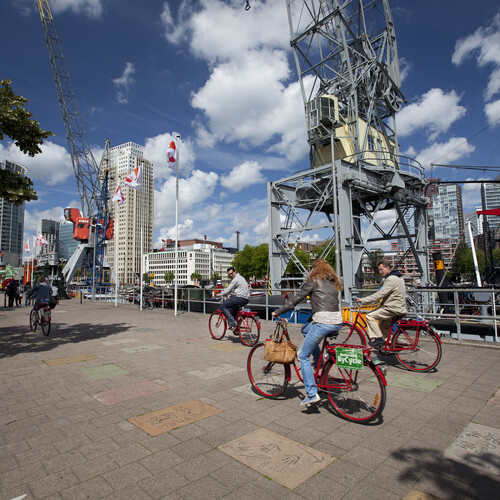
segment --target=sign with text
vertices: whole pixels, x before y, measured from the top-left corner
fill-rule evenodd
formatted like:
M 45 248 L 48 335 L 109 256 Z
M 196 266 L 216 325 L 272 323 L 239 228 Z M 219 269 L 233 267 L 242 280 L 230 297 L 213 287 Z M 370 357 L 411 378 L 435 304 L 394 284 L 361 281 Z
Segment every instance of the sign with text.
M 340 347 L 336 347 L 336 363 L 339 368 L 348 369 L 363 370 L 363 350 L 359 348 Z

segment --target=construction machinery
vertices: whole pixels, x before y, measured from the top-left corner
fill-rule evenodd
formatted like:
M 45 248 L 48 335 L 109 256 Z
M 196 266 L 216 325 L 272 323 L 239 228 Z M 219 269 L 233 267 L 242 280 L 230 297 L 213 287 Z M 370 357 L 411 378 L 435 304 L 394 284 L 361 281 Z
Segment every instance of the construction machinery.
M 65 128 L 66 135 L 81 203 L 81 210 L 74 208 L 66 208 L 64 212 L 65 219 L 73 223 L 73 235 L 80 243 L 63 270 L 66 286 L 70 284 L 74 273 L 86 261 L 91 269 L 91 285 L 94 290 L 96 283 L 102 282 L 104 268 L 109 266 L 105 261 L 105 240 L 113 238 L 113 220 L 109 217 L 108 202 L 108 163 L 109 139 L 106 139 L 103 156 L 100 165 L 97 164 L 90 148 L 68 72 L 48 1 L 44 0 L 37 0 L 54 79 Z
M 295 248 L 310 235 L 322 230 L 334 232 L 324 248 L 323 256 L 334 250 L 337 272 L 343 276 L 345 300 L 350 300 L 351 288 L 361 288 L 361 265 L 363 254 L 380 241 L 397 239 L 399 248 L 404 248 L 403 258 L 411 254 L 420 273 L 422 285 L 429 282 L 428 262 L 426 253 L 427 231 L 424 169 L 415 161 L 400 155 L 394 117 L 405 100 L 401 91 L 396 36 L 388 0 L 370 0 L 359 2 L 348 0 L 286 0 L 291 42 L 305 110 L 307 135 L 310 151 L 310 164 L 308 169 L 268 184 L 269 250 L 271 287 L 279 289 L 288 263 L 291 259 L 305 276 L 307 270 L 295 255 Z M 395 215 L 395 220 L 388 229 L 381 224 L 379 216 L 390 209 Z

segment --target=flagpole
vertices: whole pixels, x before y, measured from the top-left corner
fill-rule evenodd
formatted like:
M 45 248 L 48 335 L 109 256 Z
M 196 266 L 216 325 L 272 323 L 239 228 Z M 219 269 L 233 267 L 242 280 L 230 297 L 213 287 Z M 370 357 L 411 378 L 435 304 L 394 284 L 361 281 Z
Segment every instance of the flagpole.
M 119 233 L 119 213 L 120 207 L 117 202 L 115 206 L 116 207 L 115 224 L 116 228 L 115 233 L 115 308 L 118 304 L 118 255 Z
M 144 183 L 143 181 L 144 177 L 144 173 L 145 172 L 141 171 L 141 184 L 140 188 L 141 194 L 141 215 L 140 219 L 141 229 L 141 234 L 140 263 L 140 310 L 143 311 L 143 288 L 142 284 L 143 276 L 143 228 L 144 206 Z M 141 166 L 144 167 L 144 164 Z
M 180 152 L 180 135 L 177 135 L 176 148 L 176 192 L 175 215 L 176 236 L 175 241 L 175 277 L 174 292 L 175 296 L 174 305 L 174 316 L 177 316 L 177 304 L 178 296 L 177 298 L 178 280 L 178 241 L 179 237 L 178 222 L 178 203 L 179 181 L 179 174 Z

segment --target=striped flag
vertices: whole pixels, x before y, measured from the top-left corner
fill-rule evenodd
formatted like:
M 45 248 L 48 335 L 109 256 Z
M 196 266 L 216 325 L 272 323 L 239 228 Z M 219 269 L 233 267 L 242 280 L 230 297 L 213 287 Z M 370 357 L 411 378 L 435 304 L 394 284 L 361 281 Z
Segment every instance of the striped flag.
M 171 142 L 167 150 L 167 157 L 168 167 L 175 171 L 176 169 L 176 146 L 174 141 L 171 141 Z
M 26 243 L 25 247 L 25 251 L 28 252 L 32 251 L 31 250 L 29 242 L 29 239 Z
M 120 183 L 119 179 L 117 185 L 115 192 L 115 194 L 112 199 L 112 200 L 117 202 L 118 206 L 120 206 L 125 203 L 125 198 L 121 190 Z
M 141 169 L 141 165 L 138 165 L 129 175 L 125 180 L 125 184 L 134 189 L 141 190 L 141 185 L 142 181 L 141 174 L 142 174 Z
M 40 234 L 40 235 L 35 238 L 35 246 L 44 246 L 48 245 L 47 241 L 44 236 Z

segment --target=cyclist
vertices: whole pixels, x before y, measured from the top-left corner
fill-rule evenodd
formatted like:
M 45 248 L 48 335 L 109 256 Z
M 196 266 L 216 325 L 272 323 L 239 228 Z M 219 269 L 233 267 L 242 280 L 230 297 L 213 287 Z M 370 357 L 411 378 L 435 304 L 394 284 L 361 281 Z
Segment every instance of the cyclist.
M 406 288 L 401 272 L 392 269 L 391 263 L 386 259 L 382 259 L 377 264 L 379 272 L 384 279 L 383 284 L 377 292 L 369 296 L 362 298 L 357 297 L 357 303 L 364 304 L 376 303 L 381 299 L 381 305 L 376 309 L 366 314 L 367 330 L 370 346 L 378 348 L 385 345 L 384 335 L 388 335 L 391 322 L 394 317 L 406 314 Z
M 35 300 L 33 307 L 34 310 L 38 312 L 41 308 L 49 305 L 50 298 L 52 294 L 52 288 L 47 284 L 46 279 L 43 277 L 39 279 L 39 280 L 36 286 L 32 290 L 29 295 L 30 298 L 34 298 Z
M 281 307 L 272 313 L 273 318 L 288 311 L 309 296 L 312 310 L 312 320 L 301 329 L 305 338 L 298 355 L 307 397 L 299 404 L 304 405 L 316 403 L 320 400 L 314 374 L 314 370 L 309 358 L 313 355 L 313 365 L 317 366 L 321 352 L 319 345 L 325 337 L 339 330 L 343 322 L 339 304 L 339 292 L 342 288 L 342 283 L 333 269 L 325 259 L 319 259 L 314 262 L 312 269 L 300 291 L 296 294 Z
M 232 280 L 228 287 L 219 294 L 221 298 L 226 295 L 228 295 L 233 291 L 233 295 L 227 300 L 222 303 L 220 309 L 224 314 L 229 325 L 229 329 L 233 331 L 237 327 L 236 319 L 239 307 L 245 306 L 249 301 L 250 295 L 247 281 L 238 273 L 236 271 L 234 267 L 229 267 L 227 270 L 228 275 Z

